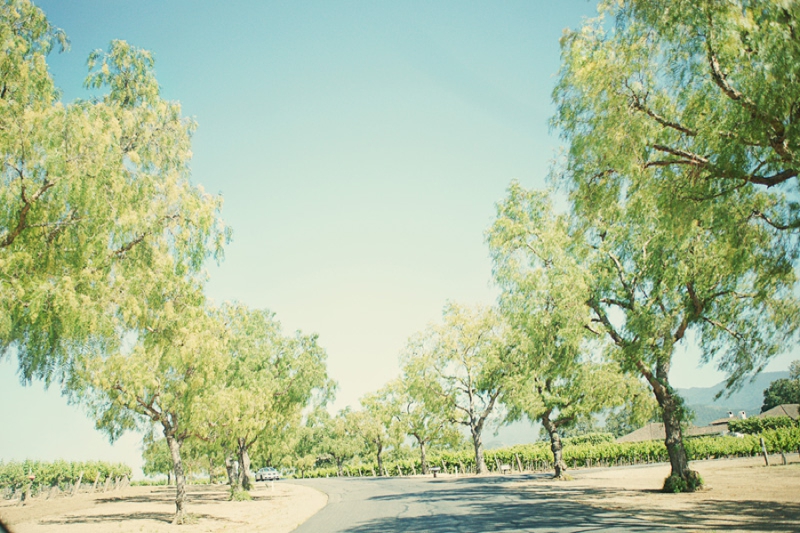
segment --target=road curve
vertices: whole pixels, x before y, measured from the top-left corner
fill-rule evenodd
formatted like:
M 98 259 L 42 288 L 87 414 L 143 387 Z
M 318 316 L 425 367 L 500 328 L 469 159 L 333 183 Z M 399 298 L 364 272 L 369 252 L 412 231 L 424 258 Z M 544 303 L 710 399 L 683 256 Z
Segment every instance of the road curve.
M 566 500 L 566 496 L 570 490 L 568 483 L 563 488 L 547 485 L 523 487 L 520 481 L 534 479 L 534 475 L 522 476 L 453 477 L 433 479 L 429 477 L 387 478 L 331 478 L 291 481 L 321 490 L 329 496 L 328 505 L 295 530 L 295 533 L 376 532 L 385 533 L 404 532 L 465 533 L 512 532 L 597 533 L 601 532 L 664 533 L 677 531 L 663 526 L 631 518 L 620 513 L 601 510 Z

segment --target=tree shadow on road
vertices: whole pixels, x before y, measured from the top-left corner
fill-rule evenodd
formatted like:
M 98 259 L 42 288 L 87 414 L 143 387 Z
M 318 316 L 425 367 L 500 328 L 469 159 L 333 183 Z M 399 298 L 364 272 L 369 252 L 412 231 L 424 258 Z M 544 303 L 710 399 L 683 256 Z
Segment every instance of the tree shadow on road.
M 449 487 L 437 486 L 427 490 L 390 495 L 376 496 L 370 500 L 404 502 L 424 501 L 435 510 L 426 515 L 387 517 L 371 520 L 348 530 L 355 533 L 381 531 L 382 533 L 448 531 L 470 532 L 579 531 L 583 532 L 622 531 L 637 533 L 675 531 L 668 528 L 628 516 L 624 513 L 602 510 L 561 498 L 553 498 L 548 494 L 524 489 L 517 484 L 509 483 L 510 479 L 484 478 L 466 478 L 462 480 L 449 480 Z M 488 490 L 501 501 L 486 502 L 485 497 Z M 442 508 L 444 512 L 435 511 L 438 502 L 447 503 Z

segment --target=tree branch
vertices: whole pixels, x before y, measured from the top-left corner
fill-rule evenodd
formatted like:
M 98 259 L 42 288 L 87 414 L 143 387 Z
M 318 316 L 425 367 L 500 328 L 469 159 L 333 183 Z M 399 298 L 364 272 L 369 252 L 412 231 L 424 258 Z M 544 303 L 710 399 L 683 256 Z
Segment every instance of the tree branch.
M 659 115 L 646 106 L 643 100 L 639 95 L 632 91 L 631 92 L 631 104 L 633 108 L 644 113 L 663 126 L 680 132 L 690 136 L 696 136 L 697 132 L 688 128 L 687 128 L 676 122 L 671 121 Z M 626 80 L 625 85 L 628 88 Z

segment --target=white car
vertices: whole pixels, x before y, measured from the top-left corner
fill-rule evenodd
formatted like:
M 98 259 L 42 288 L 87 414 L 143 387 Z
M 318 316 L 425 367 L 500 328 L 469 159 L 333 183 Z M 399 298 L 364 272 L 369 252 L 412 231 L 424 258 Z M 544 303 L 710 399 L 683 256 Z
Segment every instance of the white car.
M 277 480 L 281 479 L 281 475 L 275 468 L 269 467 L 265 467 L 258 470 L 255 474 L 255 481 L 270 481 Z

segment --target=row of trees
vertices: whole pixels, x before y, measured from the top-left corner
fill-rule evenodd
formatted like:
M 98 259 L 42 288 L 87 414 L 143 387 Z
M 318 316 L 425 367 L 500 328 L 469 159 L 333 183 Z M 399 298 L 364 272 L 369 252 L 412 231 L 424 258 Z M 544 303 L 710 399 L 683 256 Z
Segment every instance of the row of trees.
M 796 45 L 800 6 L 768 0 L 718 2 L 709 0 L 672 2 L 668 8 L 646 0 L 600 1 L 600 15 L 562 38 L 562 64 L 553 98 L 558 109 L 552 123 L 568 145 L 562 161 L 553 168 L 553 182 L 569 195 L 568 211 L 557 211 L 550 192 L 532 191 L 512 182 L 486 238 L 494 261 L 494 278 L 503 292 L 495 310 L 447 306 L 442 325 L 430 328 L 411 341 L 403 359 L 402 385 L 427 414 L 466 427 L 472 439 L 478 472 L 483 468 L 481 436 L 487 417 L 502 403 L 508 418 L 524 416 L 541 421 L 550 436 L 558 476 L 563 473 L 559 431 L 590 413 L 631 400 L 645 400 L 641 387 L 648 387 L 664 422 L 672 474 L 666 485 L 693 490 L 703 482 L 690 468 L 681 434 L 686 412 L 668 377 L 679 346 L 690 342 L 700 350 L 703 363 L 713 362 L 727 374 L 727 388 L 734 389 L 795 341 L 800 308 L 795 294 L 797 257 L 800 90 L 800 49 Z M 648 412 L 645 401 L 642 409 L 626 408 L 627 413 Z
M 217 452 L 230 462 L 234 455 L 244 467 L 239 483 L 247 487 L 249 452 L 268 436 L 299 422 L 301 411 L 317 396 L 323 400 L 333 390 L 325 368 L 326 355 L 313 334 L 285 335 L 272 313 L 235 304 L 216 306 L 205 298 L 203 263 L 210 258 L 220 259 L 231 232 L 220 219 L 222 200 L 190 182 L 191 135 L 196 125 L 181 114 L 180 104 L 162 99 L 150 54 L 119 40 L 89 56 L 86 85 L 95 97 L 64 104 L 47 69 L 46 55 L 55 47 L 67 48 L 68 40 L 29 0 L 7 0 L 0 5 L 0 271 L 0 355 L 16 357 L 22 382 L 38 379 L 60 386 L 72 401 L 87 405 L 111 440 L 132 429 L 157 430 L 164 434 L 177 484 L 176 523 L 185 519 L 185 483 L 181 455 L 186 442 Z

